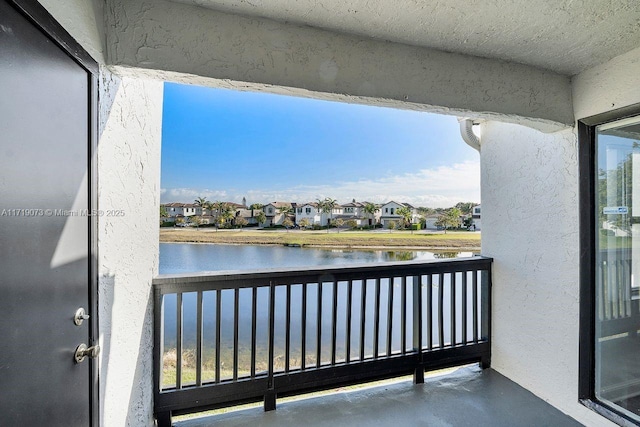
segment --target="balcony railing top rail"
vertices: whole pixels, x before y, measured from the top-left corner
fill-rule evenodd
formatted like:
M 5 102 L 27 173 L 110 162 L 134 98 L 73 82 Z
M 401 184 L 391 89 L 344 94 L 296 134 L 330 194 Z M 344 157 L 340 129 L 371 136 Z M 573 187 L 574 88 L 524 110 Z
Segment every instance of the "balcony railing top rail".
M 164 275 L 154 279 L 155 316 L 154 335 L 154 367 L 155 409 L 159 425 L 170 425 L 172 415 L 264 399 L 266 409 L 275 409 L 276 397 L 413 373 L 415 382 L 422 382 L 424 370 L 475 362 L 487 367 L 490 363 L 491 258 L 477 256 L 471 258 L 252 271 L 224 271 L 195 274 Z
M 356 278 L 373 278 L 386 276 L 392 273 L 400 275 L 424 274 L 427 269 L 431 274 L 442 273 L 449 273 L 459 271 L 467 265 L 471 265 L 475 268 L 489 268 L 493 260 L 491 257 L 478 256 L 466 258 L 438 259 L 431 260 L 353 264 L 345 265 L 263 269 L 257 270 L 227 270 L 193 273 L 163 274 L 156 277 L 153 281 L 154 288 L 164 294 L 176 292 L 189 292 L 207 289 L 228 288 L 245 285 L 249 287 L 253 286 L 258 282 L 267 282 L 277 277 L 279 284 L 309 282 L 316 281 L 323 276 L 335 275 L 340 280 L 347 280 L 351 277 Z

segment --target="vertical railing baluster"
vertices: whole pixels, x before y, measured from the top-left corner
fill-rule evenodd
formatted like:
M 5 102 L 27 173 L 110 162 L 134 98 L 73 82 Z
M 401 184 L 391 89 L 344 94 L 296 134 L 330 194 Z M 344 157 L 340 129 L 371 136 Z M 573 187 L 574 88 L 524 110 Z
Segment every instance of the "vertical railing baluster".
M 426 321 L 427 333 L 427 348 L 430 352 L 433 348 L 433 291 L 433 279 L 432 274 L 428 274 L 427 279 L 426 289 L 427 295 Z
M 602 283 L 602 301 L 604 313 L 604 319 L 607 320 L 611 319 L 611 309 L 610 305 L 611 303 L 611 299 L 609 296 L 609 263 L 606 261 L 602 261 L 602 276 L 600 279 L 600 283 Z
M 632 259 L 626 259 L 626 265 L 625 269 L 627 277 L 625 283 L 627 283 L 628 299 L 627 298 L 628 308 L 628 316 L 634 316 L 635 314 L 634 305 L 635 307 L 633 296 L 632 280 L 634 280 L 632 273 L 632 268 L 633 266 Z M 637 328 L 635 333 L 637 335 Z
M 270 281 L 269 284 L 269 303 L 268 320 L 269 324 L 268 326 L 269 330 L 268 335 L 268 382 L 269 380 L 268 388 L 273 388 L 274 364 L 275 331 L 275 286 L 274 282 Z
M 379 350 L 379 334 L 380 312 L 380 278 L 376 278 L 375 283 L 375 292 L 374 315 L 374 325 L 373 348 L 373 358 L 376 359 L 378 358 Z
M 615 319 L 613 291 L 612 287 L 611 272 L 611 267 L 609 262 L 607 260 L 607 267 L 605 276 L 606 276 L 607 289 L 608 299 L 609 315 L 609 319 Z
M 346 315 L 346 320 L 345 355 L 345 359 L 346 363 L 349 363 L 351 358 L 351 333 L 352 329 L 351 325 L 352 321 L 352 300 L 353 284 L 352 280 L 348 280 L 347 292 Z
M 605 318 L 604 300 L 605 302 L 604 287 L 601 279 L 602 277 L 602 264 L 597 262 L 596 269 L 597 300 L 598 316 L 599 314 L 598 320 L 603 321 Z M 600 280 L 597 279 L 600 278 Z
M 478 270 L 473 270 L 472 287 L 472 297 L 473 305 L 472 309 L 473 327 L 473 343 L 478 343 L 478 282 Z
M 422 336 L 423 318 L 422 295 L 422 276 L 413 276 L 412 282 L 413 286 L 413 349 L 418 355 L 418 365 L 414 370 L 413 380 L 415 384 L 424 383 L 424 368 L 422 364 Z
M 413 276 L 412 280 L 413 282 L 413 350 L 416 352 L 421 353 L 422 349 L 422 326 L 423 322 L 422 295 L 421 276 Z
M 622 272 L 620 260 L 616 258 L 615 265 L 615 280 L 616 286 L 617 302 L 618 318 L 623 318 L 624 314 L 623 293 L 624 285 L 622 281 Z
M 625 316 L 632 316 L 631 307 L 631 269 L 630 260 L 626 259 L 621 261 L 623 270 L 623 274 L 624 292 L 625 312 Z
M 159 393 L 163 388 L 165 372 L 164 371 L 164 362 L 163 358 L 165 351 L 165 295 L 158 291 L 158 289 L 154 289 L 154 385 L 155 393 Z
M 467 344 L 467 295 L 468 291 L 467 288 L 467 278 L 468 272 L 463 270 L 462 275 L 462 309 L 461 307 L 462 313 L 462 344 Z
M 221 302 L 222 292 L 219 288 L 216 292 L 216 320 L 215 343 L 215 382 L 218 383 L 221 381 L 221 359 L 220 361 L 221 353 Z
M 275 284 L 273 281 L 269 281 L 269 292 L 268 315 L 268 349 L 267 372 L 268 378 L 267 389 L 264 393 L 263 400 L 263 405 L 264 411 L 272 411 L 276 409 L 276 402 L 277 394 L 274 385 L 274 375 L 275 367 L 274 365 L 275 339 Z
M 332 341 L 331 348 L 331 364 L 335 366 L 336 360 L 336 350 L 337 328 L 337 316 L 338 294 L 338 290 L 337 281 L 333 281 L 333 296 L 332 319 L 332 328 L 331 337 Z
M 302 286 L 301 316 L 301 369 L 304 370 L 306 366 L 306 334 L 307 312 L 307 283 L 303 283 Z
M 291 284 L 286 284 L 286 316 L 285 323 L 286 321 L 285 330 L 285 372 L 290 372 L 290 346 L 291 324 Z
M 176 302 L 176 372 L 176 389 L 182 389 L 182 355 L 183 333 L 183 293 L 177 293 Z
M 389 280 L 388 300 L 387 321 L 387 348 L 386 353 L 387 357 L 391 356 L 392 352 L 393 332 L 393 313 L 394 291 L 394 277 L 390 277 Z
M 406 326 L 406 276 L 403 275 L 401 279 L 401 354 L 404 355 L 406 354 L 406 333 L 407 335 Z
M 196 386 L 202 386 L 202 352 L 203 322 L 203 292 L 198 290 L 197 295 L 197 310 L 196 341 Z
M 367 286 L 366 279 L 361 279 L 361 297 L 360 328 L 360 360 L 363 361 L 365 357 L 365 338 L 366 306 L 366 302 Z
M 252 291 L 251 326 L 251 372 L 250 374 L 253 379 L 256 374 L 256 356 L 257 350 L 256 346 L 257 336 L 257 286 L 253 286 Z
M 239 287 L 234 290 L 234 306 L 233 341 L 233 380 L 237 381 L 238 377 L 238 373 L 239 337 Z
M 456 303 L 456 272 L 450 272 L 450 284 L 451 288 L 450 293 L 450 339 L 450 345 L 455 347 L 456 339 Z
M 316 347 L 316 368 L 319 368 L 321 366 L 321 362 L 322 344 L 321 340 L 322 336 L 322 301 L 323 283 L 319 281 L 317 285 L 317 324 Z
M 618 298 L 618 308 L 619 318 L 623 318 L 625 315 L 625 309 L 624 304 L 625 306 L 624 300 L 625 302 L 624 293 L 625 285 L 623 275 L 623 271 L 622 264 L 620 259 L 616 259 L 616 279 Z
M 444 294 L 444 276 L 442 272 L 437 276 L 439 277 L 438 288 L 438 327 L 439 347 L 444 349 L 444 316 L 443 312 Z
M 612 282 L 614 286 L 614 291 L 615 311 L 616 319 L 622 318 L 622 314 L 620 309 L 621 307 L 620 300 L 621 302 L 621 295 L 620 291 L 621 287 L 619 275 L 619 263 L 617 260 L 613 262 L 613 277 Z

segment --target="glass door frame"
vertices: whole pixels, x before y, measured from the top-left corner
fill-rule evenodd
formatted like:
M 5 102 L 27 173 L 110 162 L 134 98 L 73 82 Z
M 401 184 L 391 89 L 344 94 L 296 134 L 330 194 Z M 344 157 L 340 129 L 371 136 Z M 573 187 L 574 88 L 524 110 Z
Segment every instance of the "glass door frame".
M 595 387 L 596 365 L 596 254 L 596 223 L 597 219 L 594 207 L 596 203 L 596 161 L 597 157 L 596 146 L 596 126 L 640 115 L 640 103 L 639 104 L 615 110 L 578 120 L 579 206 L 580 238 L 580 294 L 579 361 L 578 396 L 580 403 L 621 426 L 638 426 L 637 422 L 615 407 L 597 399 Z

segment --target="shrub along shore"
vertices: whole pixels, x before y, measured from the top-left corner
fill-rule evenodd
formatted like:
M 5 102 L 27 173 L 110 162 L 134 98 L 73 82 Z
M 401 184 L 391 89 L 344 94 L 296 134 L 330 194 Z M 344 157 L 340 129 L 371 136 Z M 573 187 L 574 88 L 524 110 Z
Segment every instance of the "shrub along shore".
M 160 243 L 203 243 L 226 244 L 265 245 L 283 245 L 305 247 L 362 248 L 399 248 L 433 250 L 443 250 L 452 249 L 470 251 L 480 251 L 480 232 L 466 232 L 450 231 L 445 234 L 441 232 L 434 233 L 401 231 L 388 232 L 387 230 L 371 232 L 365 231 L 327 231 L 293 230 L 289 231 L 281 230 L 217 230 L 210 228 L 160 228 Z

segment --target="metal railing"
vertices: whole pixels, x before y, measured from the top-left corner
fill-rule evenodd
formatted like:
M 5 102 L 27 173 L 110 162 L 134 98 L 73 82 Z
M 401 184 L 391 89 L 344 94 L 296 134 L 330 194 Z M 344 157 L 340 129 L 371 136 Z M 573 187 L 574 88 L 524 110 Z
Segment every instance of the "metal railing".
M 154 279 L 154 369 L 155 411 L 159 426 L 170 425 L 172 415 L 239 404 L 264 399 L 265 410 L 275 409 L 276 396 L 284 396 L 414 373 L 414 382 L 422 382 L 425 370 L 477 362 L 488 368 L 490 361 L 491 259 L 483 257 L 439 261 L 386 263 L 307 269 L 294 269 L 245 272 L 219 272 L 203 275 L 168 275 Z
M 598 319 L 600 323 L 600 337 L 606 337 L 624 333 L 631 333 L 636 334 L 639 328 L 638 323 L 640 316 L 640 286 L 633 286 L 632 273 L 632 258 L 630 249 L 601 250 L 596 265 L 597 297 Z

